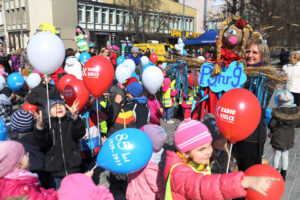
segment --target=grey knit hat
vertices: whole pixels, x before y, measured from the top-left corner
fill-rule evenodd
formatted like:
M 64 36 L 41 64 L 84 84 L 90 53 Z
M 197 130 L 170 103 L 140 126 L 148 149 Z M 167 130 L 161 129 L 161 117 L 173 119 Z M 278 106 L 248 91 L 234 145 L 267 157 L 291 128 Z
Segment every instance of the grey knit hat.
M 294 101 L 294 96 L 290 93 L 292 92 L 286 91 L 284 91 L 280 93 L 277 98 L 278 98 L 278 102 L 279 106 L 283 106 L 292 105 Z
M 131 53 L 139 53 L 139 49 L 136 47 L 132 47 L 131 49 Z
M 26 111 L 21 109 L 14 112 L 11 117 L 11 128 L 13 132 L 18 133 L 25 133 L 29 132 L 33 130 L 34 118 L 32 114 L 28 111 Z

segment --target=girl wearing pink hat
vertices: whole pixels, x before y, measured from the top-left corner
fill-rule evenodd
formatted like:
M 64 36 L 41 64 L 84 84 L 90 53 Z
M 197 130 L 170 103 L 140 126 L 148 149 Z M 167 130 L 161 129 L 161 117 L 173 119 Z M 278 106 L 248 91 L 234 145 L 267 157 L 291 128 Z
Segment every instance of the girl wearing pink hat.
M 212 137 L 207 127 L 199 121 L 191 120 L 186 120 L 180 123 L 174 135 L 174 142 L 177 152 L 167 151 L 166 156 L 166 163 L 164 171 L 164 177 L 167 182 L 165 195 L 165 199 L 168 200 L 172 199 L 177 200 L 194 199 L 198 200 L 211 199 L 217 200 L 226 199 L 232 199 L 245 196 L 247 188 L 254 190 L 264 195 L 265 195 L 270 186 L 271 181 L 277 181 L 277 179 L 270 177 L 262 177 L 246 176 L 243 172 L 239 172 L 224 174 L 219 174 L 211 175 L 209 163 L 213 150 L 211 145 Z

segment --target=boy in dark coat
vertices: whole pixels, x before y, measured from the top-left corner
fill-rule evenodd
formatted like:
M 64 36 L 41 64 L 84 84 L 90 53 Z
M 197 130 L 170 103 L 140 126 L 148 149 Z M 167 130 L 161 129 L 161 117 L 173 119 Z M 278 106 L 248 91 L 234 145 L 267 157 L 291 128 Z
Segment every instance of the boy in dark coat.
M 28 102 L 33 105 L 37 105 L 39 111 L 42 111 L 43 118 L 43 122 L 46 123 L 48 122 L 48 116 L 46 113 L 47 103 L 47 99 L 46 80 L 48 83 L 48 87 L 49 95 L 49 99 L 55 99 L 60 98 L 60 93 L 56 86 L 52 85 L 49 84 L 51 81 L 51 80 L 50 76 L 47 76 L 47 81 L 45 77 L 43 78 L 42 82 L 29 93 L 27 99 Z
M 272 113 L 272 117 L 270 121 L 268 126 L 271 132 L 271 142 L 270 142 L 272 146 L 275 150 L 274 155 L 274 160 L 273 165 L 276 170 L 279 166 L 280 157 L 282 156 L 282 163 L 281 174 L 285 181 L 288 164 L 288 154 L 289 150 L 294 146 L 295 128 L 300 126 L 300 107 L 296 107 L 293 103 L 294 99 L 293 95 L 289 91 L 284 91 L 278 95 L 278 102 L 279 106 L 273 109 Z
M 84 122 L 82 120 L 78 115 L 78 108 L 79 102 L 76 100 L 70 108 L 63 100 L 59 99 L 50 99 L 50 111 L 51 123 L 52 125 L 50 130 L 48 126 L 43 125 L 43 119 L 41 110 L 39 113 L 40 114 L 34 113 L 37 122 L 33 133 L 36 140 L 38 140 L 43 147 L 46 148 L 45 159 L 45 165 L 46 171 L 50 173 L 53 178 L 52 186 L 58 189 L 62 178 L 69 174 L 78 173 L 80 172 L 81 159 L 79 147 L 79 140 L 84 136 L 85 132 Z M 67 109 L 71 112 L 71 117 L 67 115 Z
M 147 104 L 148 99 L 144 96 L 142 96 L 143 90 L 143 86 L 136 81 L 134 81 L 126 85 L 126 88 L 127 94 L 126 94 L 129 99 L 129 100 L 126 105 L 126 107 L 133 111 L 134 115 L 136 119 L 136 126 L 138 129 L 147 124 L 149 124 L 150 118 L 150 109 Z

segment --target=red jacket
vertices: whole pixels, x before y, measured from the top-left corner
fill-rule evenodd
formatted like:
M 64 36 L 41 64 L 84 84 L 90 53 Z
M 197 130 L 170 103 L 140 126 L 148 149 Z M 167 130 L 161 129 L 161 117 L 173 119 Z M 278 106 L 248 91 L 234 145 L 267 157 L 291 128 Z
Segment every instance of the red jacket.
M 26 170 L 20 169 L 22 170 L 17 170 L 12 172 L 8 174 L 4 177 L 0 179 L 0 200 L 8 198 L 6 197 L 27 196 L 28 194 L 28 200 L 57 200 L 56 190 L 52 189 L 47 190 L 41 187 L 37 176 Z
M 246 196 L 246 191 L 241 185 L 241 181 L 244 175 L 244 172 L 239 172 L 226 174 L 204 175 L 200 173 L 196 173 L 190 166 L 183 164 L 177 166 L 173 168 L 171 175 L 171 188 L 173 200 L 184 200 L 189 199 L 202 200 L 211 199 L 216 200 L 231 199 Z M 171 151 L 167 151 L 166 158 L 166 162 L 164 172 L 164 177 L 166 181 L 169 174 L 170 169 L 174 164 L 179 163 L 183 163 L 183 161 L 176 153 Z
M 110 57 L 109 57 L 113 65 L 114 65 L 118 64 L 116 62 L 117 58 L 117 54 L 115 53 L 111 53 Z
M 59 67 L 56 71 L 51 74 L 51 78 L 54 82 L 55 86 L 58 87 L 58 74 L 65 73 L 66 73 L 64 69 L 61 67 Z

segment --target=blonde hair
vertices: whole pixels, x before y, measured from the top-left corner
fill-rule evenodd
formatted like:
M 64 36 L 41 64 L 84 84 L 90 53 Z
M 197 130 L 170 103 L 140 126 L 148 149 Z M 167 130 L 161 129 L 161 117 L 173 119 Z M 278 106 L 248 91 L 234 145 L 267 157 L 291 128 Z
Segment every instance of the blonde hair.
M 214 65 L 213 74 L 220 74 L 221 72 L 220 64 L 219 62 L 221 58 L 222 41 L 224 33 L 227 29 L 229 24 L 233 22 L 234 21 L 241 19 L 241 18 L 237 16 L 233 16 L 232 18 L 228 18 L 222 23 L 218 37 L 217 44 L 217 53 L 216 64 Z M 246 53 L 246 49 L 245 48 L 247 41 L 248 38 L 244 37 L 242 39 L 241 51 L 239 54 L 239 55 L 241 58 L 240 62 L 241 60 L 245 65 L 244 57 Z M 249 30 L 249 37 L 251 37 L 254 33 L 252 28 L 249 24 L 245 24 L 247 25 L 242 29 L 243 36 L 245 34 L 247 29 Z
M 257 45 L 259 50 L 259 53 L 261 58 L 261 62 L 263 66 L 267 66 L 270 65 L 270 53 L 268 45 L 265 43 L 260 33 L 256 32 L 255 32 L 253 37 L 249 40 L 247 41 L 246 48 L 248 49 L 253 45 Z
M 101 48 L 100 53 L 101 56 L 106 50 L 108 51 L 108 49 L 104 48 Z
M 300 59 L 300 53 L 296 51 L 294 51 L 290 53 L 290 56 L 294 56 L 295 58 L 295 60 L 296 58 L 298 62 Z

